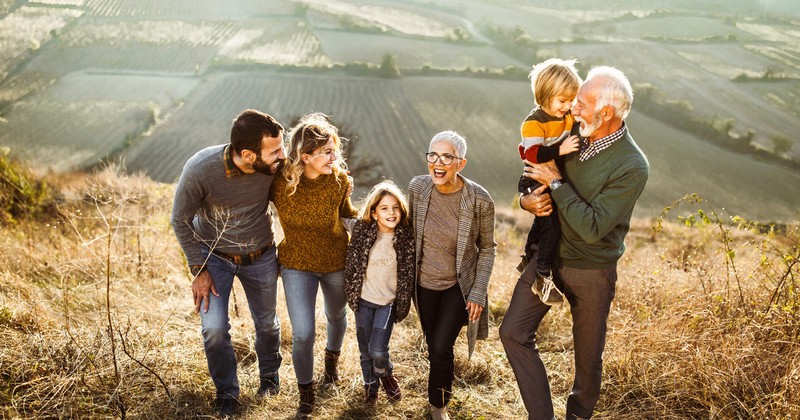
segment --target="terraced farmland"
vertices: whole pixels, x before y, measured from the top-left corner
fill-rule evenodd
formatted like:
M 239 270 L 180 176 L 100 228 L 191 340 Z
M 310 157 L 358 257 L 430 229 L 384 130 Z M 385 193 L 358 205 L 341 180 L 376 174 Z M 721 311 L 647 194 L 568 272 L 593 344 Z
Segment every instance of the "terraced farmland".
M 212 0 L 171 0 L 167 1 L 157 0 L 85 0 L 93 15 L 111 17 L 179 17 L 185 19 L 221 19 L 232 18 L 237 19 L 246 18 L 254 14 L 271 15 L 291 14 L 294 10 L 293 2 L 289 0 L 271 0 L 267 1 L 255 0 L 220 1 Z
M 264 21 L 253 21 L 242 24 L 238 31 L 227 40 L 218 53 L 217 61 L 224 63 L 237 62 L 270 64 L 279 66 L 286 65 L 311 66 L 329 66 L 331 61 L 322 51 L 321 44 L 316 35 L 306 28 L 305 22 L 294 18 L 273 21 L 268 25 L 264 25 Z
M 128 168 L 146 170 L 149 175 L 158 180 L 172 181 L 179 173 L 185 160 L 202 147 L 227 141 L 232 118 L 244 109 L 253 107 L 272 114 L 282 121 L 314 111 L 325 112 L 331 115 L 337 123 L 347 124 L 358 136 L 358 141 L 363 142 L 365 152 L 375 152 L 383 156 L 385 169 L 400 182 L 407 182 L 412 174 L 422 169 L 409 168 L 411 161 L 408 157 L 423 154 L 432 131 L 416 112 L 404 92 L 405 81 L 387 82 L 378 79 L 368 80 L 346 77 L 332 77 L 296 76 L 271 73 L 249 73 L 245 75 L 229 74 L 216 75 L 195 92 L 188 104 L 170 121 L 128 154 Z
M 357 34 L 333 30 L 315 30 L 321 42 L 322 49 L 330 56 L 331 60 L 338 63 L 359 62 L 379 64 L 386 53 L 396 55 L 398 64 L 402 68 L 419 68 L 423 66 L 457 70 L 463 70 L 468 67 L 502 69 L 508 66 L 523 66 L 527 65 L 498 51 L 488 45 L 465 45 L 436 40 L 401 38 L 388 35 Z
M 215 77 L 195 92 L 188 104 L 151 136 L 127 154 L 128 167 L 133 170 L 144 170 L 154 179 L 171 182 L 177 177 L 186 159 L 202 147 L 227 141 L 230 120 L 244 108 L 253 107 L 271 113 L 282 121 L 313 111 L 330 113 L 335 121 L 346 126 L 358 136 L 362 152 L 382 158 L 386 175 L 402 185 L 427 169 L 422 157 L 432 136 L 438 131 L 453 129 L 465 135 L 469 142 L 468 164 L 465 172 L 510 203 L 515 190 L 520 164 L 516 155 L 519 124 L 529 110 L 529 95 L 526 83 L 497 81 L 475 81 L 468 78 L 409 78 L 389 82 L 377 79 L 367 80 L 350 77 L 333 77 L 293 76 L 270 73 L 257 73 L 245 75 L 223 74 Z
M 364 28 L 369 28 L 382 32 L 390 31 L 405 35 L 449 39 L 456 37 L 456 27 L 428 13 L 420 14 L 400 7 L 370 4 L 353 4 L 352 2 L 336 0 L 301 0 L 304 4 L 314 11 L 332 15 L 350 21 L 352 25 Z
M 466 176 L 486 186 L 500 205 L 512 204 L 521 165 L 516 154 L 519 124 L 529 110 L 530 96 L 526 83 L 456 78 L 415 77 L 392 81 L 368 80 L 352 77 L 329 77 L 323 78 L 272 73 L 250 73 L 246 75 L 228 73 L 216 75 L 196 91 L 185 106 L 127 154 L 128 169 L 145 171 L 154 179 L 171 182 L 177 178 L 185 160 L 202 147 L 227 142 L 231 119 L 243 109 L 253 107 L 271 113 L 282 121 L 312 111 L 325 112 L 357 134 L 363 152 L 383 159 L 386 176 L 405 186 L 412 176 L 427 171 L 422 156 L 431 137 L 438 131 L 454 128 L 468 139 Z M 629 122 L 635 138 L 650 159 L 653 175 L 636 212 L 641 216 L 657 214 L 672 201 L 690 193 L 697 192 L 731 213 L 749 217 L 789 219 L 796 218 L 800 197 L 800 174 L 718 148 L 638 113 L 634 110 Z M 762 179 L 780 179 L 786 182 L 764 184 Z M 753 206 L 754 202 L 770 202 L 769 207 Z M 741 191 L 753 191 L 745 196 Z
M 332 0 L 235 0 L 220 2 L 213 0 L 47 0 L 37 3 L 0 1 L 0 145 L 11 147 L 16 156 L 37 158 L 37 164 L 59 170 L 89 166 L 108 155 L 124 154 L 130 170 L 143 170 L 160 181 L 174 181 L 186 159 L 201 147 L 227 141 L 231 118 L 250 106 L 270 112 L 283 121 L 310 111 L 323 111 L 356 135 L 360 152 L 382 157 L 385 175 L 402 184 L 426 169 L 420 156 L 434 132 L 453 128 L 468 137 L 469 151 L 465 174 L 489 188 L 499 203 L 511 203 L 520 165 L 515 153 L 519 124 L 533 103 L 524 73 L 534 61 L 553 56 L 578 59 L 582 65 L 610 64 L 623 69 L 637 87 L 645 87 L 664 103 L 680 103 L 695 118 L 744 138 L 757 148 L 800 162 L 800 82 L 800 11 L 742 0 L 721 6 L 709 0 L 623 1 L 611 11 L 588 0 L 577 0 L 565 8 L 548 1 L 494 2 L 475 0 Z M 744 215 L 785 219 L 796 218 L 799 201 L 797 171 L 724 150 L 681 129 L 681 122 L 665 125 L 636 112 L 636 104 L 629 124 L 654 167 L 653 180 L 642 198 L 641 213 L 654 214 L 673 199 L 695 190 Z M 404 75 L 398 79 L 375 79 L 377 66 L 389 52 Z M 464 69 L 504 69 L 510 65 L 520 70 L 515 80 L 496 80 L 502 73 L 472 74 Z M 416 76 L 424 66 L 452 70 L 448 75 Z M 761 185 L 756 179 L 777 179 L 779 187 Z M 753 197 L 770 205 L 756 208 L 746 201 Z M 512 47 L 524 40 L 522 50 Z
M 652 37 L 688 41 L 698 41 L 708 38 L 716 37 L 722 39 L 732 36 L 741 39 L 753 39 L 752 35 L 731 24 L 727 24 L 718 18 L 677 15 L 670 15 L 664 16 L 656 15 L 637 19 L 623 20 L 615 23 L 608 29 L 611 36 Z
M 800 96 L 800 83 L 792 79 L 746 83 L 734 83 L 704 69 L 705 65 L 700 65 L 681 57 L 682 46 L 677 49 L 654 42 L 642 42 L 633 46 L 619 43 L 577 44 L 567 44 L 560 46 L 565 57 L 581 57 L 582 61 L 594 64 L 606 62 L 606 57 L 615 57 L 613 65 L 624 70 L 634 83 L 646 81 L 658 87 L 669 99 L 686 101 L 698 118 L 713 120 L 733 119 L 733 130 L 743 136 L 750 129 L 755 131 L 754 142 L 766 148 L 772 147 L 770 137 L 800 128 L 795 112 L 796 108 L 791 106 Z M 746 61 L 752 55 L 744 49 L 732 51 L 732 57 L 741 57 L 743 63 L 737 69 L 747 66 L 753 72 L 759 72 L 753 67 L 759 60 Z M 800 147 L 794 147 L 790 154 L 795 160 L 800 156 Z M 776 106 L 774 96 L 785 97 L 783 104 Z M 677 63 L 682 65 L 665 66 L 665 63 Z M 764 114 L 766 110 L 773 110 L 768 116 Z M 650 60 L 640 60 L 645 54 Z
M 39 169 L 50 169 L 58 171 L 70 170 L 96 164 L 105 156 L 122 150 L 148 130 L 165 118 L 180 104 L 180 98 L 186 96 L 196 84 L 196 80 L 187 78 L 164 78 L 128 75 L 121 77 L 113 75 L 76 73 L 63 78 L 51 88 L 44 92 L 15 103 L 8 112 L 0 134 L 0 144 L 11 147 L 20 157 L 34 161 Z
M 65 8 L 55 8 L 23 6 L 0 19 L 0 80 L 4 79 L 13 66 L 28 58 L 30 54 L 38 49 L 56 33 L 73 20 L 82 15 L 84 11 Z

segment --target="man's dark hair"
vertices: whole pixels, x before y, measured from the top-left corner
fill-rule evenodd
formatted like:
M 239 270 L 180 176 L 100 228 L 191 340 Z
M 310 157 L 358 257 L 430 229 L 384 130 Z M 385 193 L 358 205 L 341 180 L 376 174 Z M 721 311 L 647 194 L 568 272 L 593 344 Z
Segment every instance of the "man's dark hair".
M 250 150 L 260 155 L 263 136 L 272 137 L 277 137 L 283 134 L 284 127 L 271 116 L 265 113 L 252 109 L 248 109 L 239 114 L 233 122 L 230 138 L 231 144 L 236 153 L 240 155 L 245 150 Z

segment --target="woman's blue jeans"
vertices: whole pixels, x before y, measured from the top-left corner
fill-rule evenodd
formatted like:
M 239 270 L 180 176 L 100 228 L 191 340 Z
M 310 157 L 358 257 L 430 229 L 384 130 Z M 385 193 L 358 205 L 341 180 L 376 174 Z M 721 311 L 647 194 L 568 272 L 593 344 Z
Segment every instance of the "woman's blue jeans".
M 239 278 L 246 296 L 255 329 L 255 351 L 258 358 L 260 377 L 264 378 L 278 374 L 282 359 L 280 353 L 280 321 L 276 314 L 278 266 L 276 256 L 276 250 L 274 246 L 256 261 L 248 265 L 239 265 L 212 254 L 208 257 L 208 249 L 202 249 L 203 254 L 207 259 L 207 267 L 219 296 L 210 295 L 208 312 L 200 311 L 205 352 L 209 371 L 216 388 L 218 398 L 238 398 L 240 390 L 237 374 L 237 364 L 231 341 L 228 308 L 234 275 Z
M 347 326 L 346 311 L 346 302 L 343 271 L 328 273 L 319 273 L 289 269 L 281 266 L 281 275 L 283 282 L 288 312 L 292 328 L 292 359 L 298 384 L 307 384 L 312 382 L 314 370 L 313 366 L 314 358 L 313 350 L 315 338 L 316 298 L 318 289 L 322 290 L 324 301 L 324 309 L 327 322 L 327 349 L 334 352 L 340 352 Z
M 384 306 L 377 305 L 362 299 L 359 303 L 355 317 L 358 344 L 360 352 L 360 360 L 364 384 L 368 386 L 371 393 L 376 393 L 380 385 L 378 379 L 392 374 L 393 367 L 389 357 L 389 343 L 395 319 L 395 314 L 392 303 Z

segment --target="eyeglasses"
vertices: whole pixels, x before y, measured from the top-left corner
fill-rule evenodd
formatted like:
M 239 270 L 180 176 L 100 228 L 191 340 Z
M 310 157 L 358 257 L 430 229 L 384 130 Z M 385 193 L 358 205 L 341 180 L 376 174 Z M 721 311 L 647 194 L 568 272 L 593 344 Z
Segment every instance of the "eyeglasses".
M 430 152 L 425 154 L 427 162 L 434 164 L 438 161 L 445 165 L 449 165 L 456 159 L 461 159 L 460 157 L 454 156 L 448 153 L 440 155 L 434 152 Z

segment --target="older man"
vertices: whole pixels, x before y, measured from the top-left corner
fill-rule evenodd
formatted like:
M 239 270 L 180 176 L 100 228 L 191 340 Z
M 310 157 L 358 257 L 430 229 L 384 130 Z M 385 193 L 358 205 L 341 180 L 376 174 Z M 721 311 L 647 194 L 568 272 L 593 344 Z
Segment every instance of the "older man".
M 616 265 L 625 250 L 624 239 L 628 231 L 634 206 L 645 186 L 649 172 L 649 163 L 629 133 L 625 123 L 633 98 L 630 83 L 621 71 L 610 67 L 596 67 L 591 70 L 579 91 L 572 112 L 580 126 L 582 145 L 579 153 L 567 155 L 560 168 L 551 163 L 526 167 L 526 175 L 544 185 L 538 190 L 521 198 L 521 207 L 539 216 L 550 214 L 555 206 L 562 222 L 562 230 L 557 256 L 556 284 L 568 301 L 573 319 L 575 374 L 572 390 L 567 400 L 566 419 L 590 418 L 600 395 L 602 362 L 609 310 L 615 293 Z M 500 337 L 517 380 L 521 395 L 530 419 L 554 419 L 554 410 L 545 368 L 536 345 L 536 333 L 541 321 L 549 309 L 531 290 L 536 271 L 534 257 L 519 278 L 500 329 Z M 543 194 L 547 185 L 551 194 Z
M 279 392 L 280 344 L 280 324 L 276 313 L 278 268 L 273 237 L 272 217 L 268 207 L 269 191 L 274 177 L 286 157 L 282 142 L 283 127 L 271 116 L 255 110 L 245 110 L 234 120 L 229 143 L 208 147 L 196 153 L 185 165 L 177 186 L 172 212 L 171 223 L 193 275 L 192 292 L 196 311 L 200 313 L 205 352 L 210 373 L 216 388 L 215 408 L 224 416 L 232 415 L 237 410 L 240 390 L 237 374 L 237 364 L 229 331 L 228 306 L 234 276 L 238 277 L 246 295 L 256 331 L 255 348 L 259 363 L 260 385 L 257 396 L 273 395 Z

